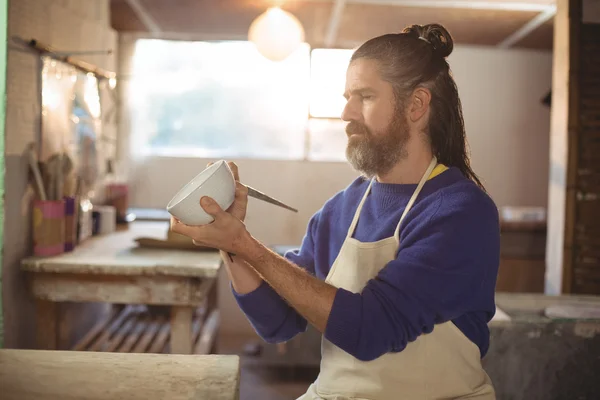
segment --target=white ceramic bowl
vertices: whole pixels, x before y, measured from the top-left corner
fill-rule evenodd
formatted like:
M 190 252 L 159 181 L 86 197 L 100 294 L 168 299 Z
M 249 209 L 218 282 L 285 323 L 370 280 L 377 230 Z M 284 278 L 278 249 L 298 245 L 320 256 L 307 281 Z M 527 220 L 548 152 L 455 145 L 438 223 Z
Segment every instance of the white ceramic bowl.
M 204 225 L 213 222 L 213 217 L 206 213 L 200 205 L 200 198 L 207 196 L 215 200 L 220 206 L 224 210 L 228 209 L 233 203 L 235 195 L 235 181 L 232 173 L 226 161 L 222 160 L 211 165 L 197 175 L 176 194 L 167 206 L 167 211 L 182 222 L 188 225 Z

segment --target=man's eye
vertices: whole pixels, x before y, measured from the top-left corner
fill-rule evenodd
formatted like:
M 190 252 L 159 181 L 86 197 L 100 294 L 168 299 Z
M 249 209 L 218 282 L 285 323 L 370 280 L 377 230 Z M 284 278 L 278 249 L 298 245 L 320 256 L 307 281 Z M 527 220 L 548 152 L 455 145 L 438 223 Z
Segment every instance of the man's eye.
M 373 96 L 371 95 L 363 95 L 362 98 L 364 100 L 368 100 L 372 99 Z

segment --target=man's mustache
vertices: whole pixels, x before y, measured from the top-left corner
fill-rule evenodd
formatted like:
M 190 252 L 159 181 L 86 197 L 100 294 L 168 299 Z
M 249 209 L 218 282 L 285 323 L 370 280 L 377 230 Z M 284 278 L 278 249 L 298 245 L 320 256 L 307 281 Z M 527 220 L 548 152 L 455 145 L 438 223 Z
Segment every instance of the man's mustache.
M 363 134 L 368 134 L 370 133 L 367 127 L 366 126 L 355 121 L 350 121 L 346 126 L 346 130 L 347 136 L 350 136 L 354 134 L 358 134 L 359 135 Z

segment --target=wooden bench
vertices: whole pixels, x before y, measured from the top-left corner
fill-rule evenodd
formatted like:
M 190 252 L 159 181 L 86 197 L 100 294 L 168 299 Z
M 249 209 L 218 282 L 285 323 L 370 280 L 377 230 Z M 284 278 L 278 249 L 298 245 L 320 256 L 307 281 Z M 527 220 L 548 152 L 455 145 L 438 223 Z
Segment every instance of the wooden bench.
M 239 400 L 240 361 L 238 356 L 228 355 L 203 355 L 131 354 L 69 351 L 23 350 L 5 350 L 0 350 L 0 397 L 4 400 L 65 400 L 69 399 L 108 400 L 120 399 L 141 400 L 167 399 L 172 400 Z

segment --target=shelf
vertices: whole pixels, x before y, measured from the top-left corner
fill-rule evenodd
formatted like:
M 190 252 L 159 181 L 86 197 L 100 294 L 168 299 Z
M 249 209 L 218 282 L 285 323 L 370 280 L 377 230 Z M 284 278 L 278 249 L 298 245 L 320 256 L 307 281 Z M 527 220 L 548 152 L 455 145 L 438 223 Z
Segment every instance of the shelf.
M 115 306 L 111 314 L 106 318 L 98 322 L 71 350 L 80 351 L 137 353 L 158 353 L 166 354 L 170 353 L 170 317 L 168 313 L 163 312 L 161 308 L 151 308 L 141 305 L 128 305 L 119 307 Z M 214 352 L 215 342 L 219 318 L 219 310 L 213 310 L 207 317 L 204 308 L 199 308 L 194 312 L 192 327 L 193 354 L 210 354 Z

